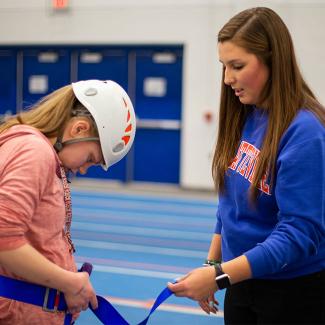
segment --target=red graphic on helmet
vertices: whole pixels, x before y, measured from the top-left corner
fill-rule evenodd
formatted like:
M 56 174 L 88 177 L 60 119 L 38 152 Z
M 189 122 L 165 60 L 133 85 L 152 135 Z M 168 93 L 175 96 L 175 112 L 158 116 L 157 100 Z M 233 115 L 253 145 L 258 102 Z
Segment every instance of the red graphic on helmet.
M 128 143 L 130 139 L 130 135 L 127 135 L 131 132 L 132 128 L 132 123 L 131 123 L 126 127 L 125 132 L 126 133 L 122 138 L 122 139 L 124 142 L 126 146 L 127 144 Z M 130 120 L 131 115 L 130 114 L 130 109 L 129 111 L 128 106 L 126 100 L 122 96 L 125 105 L 125 109 L 126 108 L 128 109 L 127 116 L 127 122 L 126 120 L 127 124 Z

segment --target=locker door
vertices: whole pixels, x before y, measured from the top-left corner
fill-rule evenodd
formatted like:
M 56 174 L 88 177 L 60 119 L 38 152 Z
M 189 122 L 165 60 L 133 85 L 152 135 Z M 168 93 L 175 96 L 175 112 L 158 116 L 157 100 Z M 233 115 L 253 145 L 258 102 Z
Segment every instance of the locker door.
M 134 149 L 134 180 L 141 181 L 171 183 L 179 183 L 180 147 L 181 121 L 181 100 L 182 78 L 182 49 L 165 49 L 164 51 L 148 50 L 138 50 L 136 53 L 136 87 L 135 104 L 138 121 Z
M 128 59 L 126 50 L 118 49 L 103 49 L 99 50 L 93 49 L 81 49 L 78 54 L 77 79 L 80 80 L 94 79 L 105 80 L 111 80 L 115 81 L 121 85 L 125 89 L 127 89 L 128 83 Z
M 128 58 L 126 50 L 120 49 L 82 49 L 78 51 L 77 79 L 80 80 L 94 79 L 105 80 L 112 80 L 118 83 L 128 92 Z M 95 166 L 89 169 L 86 177 L 112 179 L 124 181 L 128 181 L 128 155 L 113 166 L 106 173 L 100 166 Z
M 33 104 L 42 97 L 57 89 L 70 83 L 70 54 L 68 50 L 62 49 L 57 49 L 53 50 L 47 49 L 25 49 L 23 52 L 23 107 L 29 106 Z
M 1 73 L 0 84 L 0 114 L 1 116 L 9 114 L 16 114 L 16 77 L 17 73 L 16 66 L 16 50 L 0 50 L 0 69 Z

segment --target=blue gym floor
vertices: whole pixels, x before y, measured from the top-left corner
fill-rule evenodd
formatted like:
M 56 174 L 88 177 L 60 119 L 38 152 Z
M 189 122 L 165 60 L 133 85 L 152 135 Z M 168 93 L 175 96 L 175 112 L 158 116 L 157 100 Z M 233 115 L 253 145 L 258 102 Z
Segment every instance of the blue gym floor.
M 101 191 L 83 190 L 73 187 L 72 194 L 73 212 L 72 235 L 76 248 L 76 260 L 79 265 L 86 261 L 92 263 L 94 267 L 91 277 L 93 285 L 98 295 L 106 297 L 131 325 L 137 324 L 147 316 L 152 305 L 158 294 L 166 287 L 166 283 L 188 272 L 193 268 L 201 266 L 206 257 L 215 222 L 216 199 L 212 196 L 208 197 L 195 196 L 187 197 L 174 194 L 168 195 L 162 195 L 158 193 L 130 192 L 122 192 L 116 193 Z M 216 315 L 206 315 L 195 302 L 185 298 L 179 298 L 172 296 L 156 310 L 147 324 L 175 325 L 190 324 L 214 325 L 223 324 L 223 292 L 218 292 L 216 296 L 220 304 L 220 312 Z M 81 313 L 76 325 L 95 325 L 100 323 L 90 310 Z

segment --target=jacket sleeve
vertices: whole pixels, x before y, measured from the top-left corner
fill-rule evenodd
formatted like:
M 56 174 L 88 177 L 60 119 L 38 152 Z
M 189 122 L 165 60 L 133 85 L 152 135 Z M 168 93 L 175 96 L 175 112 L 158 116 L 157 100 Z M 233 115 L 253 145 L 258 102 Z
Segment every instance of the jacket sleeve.
M 36 210 L 48 183 L 49 177 L 53 177 L 53 172 L 54 168 L 50 161 L 51 148 L 43 139 L 39 139 L 32 135 L 26 135 L 10 140 L 1 146 L 0 151 L 2 157 L 1 162 L 0 191 L 0 249 L 5 250 L 18 248 L 27 242 L 25 234 L 28 230 L 34 214 Z
M 258 277 L 280 271 L 293 263 L 304 260 L 308 257 L 317 253 L 319 247 L 325 236 L 325 222 L 324 218 L 325 208 L 325 147 L 324 132 L 313 138 L 304 137 L 304 142 L 292 144 L 280 151 L 277 161 L 277 169 L 274 187 L 274 194 L 279 208 L 278 217 L 278 223 L 273 231 L 264 242 L 258 244 L 253 248 L 245 253 L 251 265 L 253 277 Z
M 220 216 L 219 209 L 218 207 L 216 214 L 216 221 L 215 230 L 215 234 L 221 234 L 222 228 L 222 222 Z

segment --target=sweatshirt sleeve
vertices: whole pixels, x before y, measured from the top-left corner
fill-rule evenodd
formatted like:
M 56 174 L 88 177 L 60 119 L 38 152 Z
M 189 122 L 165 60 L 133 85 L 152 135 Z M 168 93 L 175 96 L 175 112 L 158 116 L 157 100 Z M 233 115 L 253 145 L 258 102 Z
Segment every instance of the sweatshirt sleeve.
M 274 194 L 279 208 L 278 217 L 278 223 L 273 231 L 264 242 L 258 244 L 245 254 L 249 261 L 252 269 L 253 277 L 261 277 L 265 275 L 280 271 L 290 265 L 317 253 L 319 247 L 325 236 L 325 222 L 324 218 L 325 206 L 325 145 L 324 128 L 317 136 L 309 137 L 309 133 L 304 135 L 304 140 L 297 143 L 289 143 L 287 147 L 280 151 L 277 162 L 277 170 Z
M 0 147 L 1 160 L 0 165 L 1 169 L 0 182 L 0 250 L 16 249 L 26 243 L 24 235 L 27 232 L 35 211 L 48 183 L 49 177 L 53 177 L 54 168 L 49 155 L 53 154 L 49 145 L 46 141 L 33 135 L 27 135 L 12 139 L 4 144 Z
M 219 209 L 218 207 L 216 214 L 216 219 L 215 234 L 221 234 L 222 228 L 222 222 L 220 216 Z

